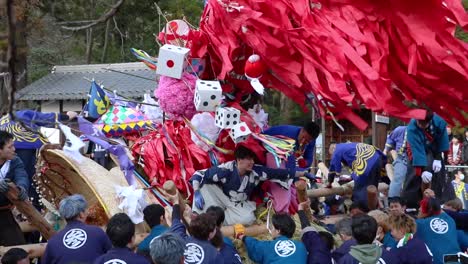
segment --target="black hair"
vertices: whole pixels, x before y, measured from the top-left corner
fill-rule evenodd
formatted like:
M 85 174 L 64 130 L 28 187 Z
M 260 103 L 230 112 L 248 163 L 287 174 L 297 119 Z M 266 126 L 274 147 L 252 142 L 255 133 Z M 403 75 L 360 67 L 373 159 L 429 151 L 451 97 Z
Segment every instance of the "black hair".
M 406 206 L 406 201 L 405 199 L 401 197 L 396 196 L 394 197 L 389 197 L 388 199 L 389 205 L 393 203 L 398 203 L 402 206 Z
M 250 158 L 255 159 L 256 157 L 255 153 L 251 150 L 248 148 L 244 146 L 241 145 L 237 147 L 234 154 L 236 160 Z
M 430 109 L 426 109 L 426 113 L 424 121 L 426 122 L 430 122 L 432 119 L 434 115 L 434 112 Z
M 283 213 L 278 213 L 280 214 L 275 214 L 272 218 L 272 225 L 273 225 L 275 229 L 279 230 L 280 234 L 290 238 L 293 236 L 296 228 L 296 225 L 294 221 L 291 217 L 290 215 Z
M 352 217 L 352 225 L 351 225 L 353 237 L 354 237 L 358 244 L 369 244 L 373 243 L 374 239 L 375 239 L 378 227 L 377 221 L 372 217 L 368 215 L 364 214 L 360 214 Z
M 421 209 L 424 211 L 422 212 L 429 216 L 437 215 L 440 213 L 441 209 L 441 205 L 440 201 L 436 198 L 432 197 L 429 197 L 422 200 L 421 203 L 422 204 L 426 203 L 425 206 L 421 206 L 421 207 L 426 207 Z
M 129 216 L 124 213 L 118 213 L 111 217 L 107 225 L 106 232 L 114 247 L 123 248 L 127 246 L 127 244 L 131 242 L 133 237 L 135 233 L 135 226 L 129 217 Z
M 350 211 L 354 209 L 360 209 L 362 211 L 366 213 L 369 212 L 368 206 L 362 202 L 356 202 L 356 201 L 352 203 L 349 209 Z
M 28 254 L 24 249 L 20 248 L 11 248 L 5 253 L 1 259 L 1 263 L 4 264 L 17 264 L 17 262 L 24 259 L 28 257 Z
M 459 140 L 460 142 L 461 143 L 463 139 L 462 139 L 461 135 L 456 134 L 452 136 L 454 137 L 452 138 L 455 138 Z
M 221 226 L 223 223 L 225 219 L 225 213 L 223 209 L 221 207 L 217 206 L 211 206 L 207 209 L 206 213 L 212 214 L 215 219 L 216 223 L 217 226 Z
M 318 234 L 320 238 L 325 245 L 328 250 L 331 251 L 333 249 L 334 245 L 334 240 L 333 236 L 329 232 L 321 231 L 317 233 Z
M 163 207 L 161 205 L 157 204 L 151 204 L 147 206 L 143 209 L 144 219 L 148 225 L 152 228 L 162 223 L 160 222 L 161 216 L 165 216 L 165 211 Z
M 313 139 L 316 139 L 320 133 L 320 127 L 317 123 L 313 122 L 309 122 L 305 124 L 303 128 Z
M 5 146 L 9 141 L 14 139 L 14 137 L 11 133 L 4 131 L 0 130 L 0 149 L 3 149 Z
M 189 230 L 191 235 L 195 238 L 201 240 L 208 240 L 210 233 L 217 228 L 215 218 L 212 214 L 203 213 L 194 218 L 190 223 Z

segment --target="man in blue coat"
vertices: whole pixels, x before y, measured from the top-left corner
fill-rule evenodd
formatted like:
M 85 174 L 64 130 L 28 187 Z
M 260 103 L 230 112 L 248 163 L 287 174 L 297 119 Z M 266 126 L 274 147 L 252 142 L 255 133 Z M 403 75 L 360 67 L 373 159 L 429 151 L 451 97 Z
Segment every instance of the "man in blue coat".
M 431 183 L 431 187 L 434 191 L 436 196 L 443 202 L 454 199 L 455 195 L 453 188 L 445 172 L 445 167 L 443 162 L 442 153 L 449 151 L 449 145 L 447 131 L 447 123 L 441 117 L 429 110 L 428 111 L 424 120 L 418 120 L 412 119 L 407 127 L 407 138 L 408 170 L 402 194 L 402 196 L 407 202 L 408 208 L 418 208 L 423 195 L 421 189 L 422 182 Z
M 41 260 L 41 264 L 55 264 L 92 263 L 100 256 L 107 252 L 112 246 L 111 242 L 102 229 L 96 226 L 87 225 L 84 222 L 87 216 L 87 203 L 85 199 L 82 195 L 76 194 L 65 198 L 60 202 L 59 209 L 60 214 L 67 222 L 66 227 L 56 234 L 49 240 L 43 256 Z
M 94 262 L 94 264 L 150 264 L 150 262 L 144 257 L 133 252 L 130 248 L 132 241 L 133 243 L 135 232 L 135 226 L 129 217 L 129 216 L 124 213 L 118 213 L 111 217 L 108 223 L 106 228 L 106 232 L 113 245 L 113 248 L 109 250 L 103 255 L 97 258 Z
M 185 240 L 184 261 L 185 264 L 223 264 L 224 262 L 222 257 L 216 248 L 212 245 L 210 241 L 216 234 L 217 230 L 215 218 L 207 213 L 203 213 L 197 216 L 190 223 L 189 229 L 191 236 L 187 235 L 185 227 L 181 220 L 179 201 L 177 197 L 169 196 L 170 201 L 174 204 L 172 211 L 172 224 L 169 232 L 175 233 Z
M 342 167 L 342 163 L 351 168 L 352 172 L 352 178 L 354 181 L 353 200 L 367 205 L 367 187 L 371 185 L 377 187 L 381 177 L 381 171 L 385 158 L 382 152 L 376 148 L 374 146 L 362 143 L 341 143 L 343 144 L 330 143 L 329 153 L 332 157 L 329 170 L 328 179 L 328 187 L 330 187 L 337 175 L 341 173 Z
M 28 197 L 29 180 L 22 161 L 16 155 L 13 140 L 13 135 L 4 131 L 0 131 L 0 227 L 0 246 L 8 246 L 24 244 L 25 240 L 23 234 L 14 217 L 11 210 L 13 208 L 11 203 L 4 194 L 8 191 L 10 187 L 8 183 L 11 182 L 15 184 L 19 191 L 19 200 L 26 200 Z
M 315 141 L 320 132 L 320 126 L 314 122 L 309 122 L 302 127 L 287 125 L 273 126 L 266 130 L 263 134 L 274 136 L 284 136 L 295 140 L 295 144 L 293 152 L 288 157 L 286 164 L 280 164 L 293 172 L 308 170 L 311 166 L 313 161 L 315 148 Z M 286 188 L 274 182 L 267 186 L 267 192 L 270 193 L 272 198 L 274 207 L 276 212 L 285 212 L 285 213 L 297 211 L 297 203 L 294 189 L 295 187 L 291 181 Z M 267 153 L 267 166 L 273 168 L 277 168 L 278 164 L 275 161 L 272 165 L 271 153 Z
M 145 222 L 150 226 L 151 230 L 150 234 L 139 244 L 137 249 L 137 253 L 145 256 L 150 258 L 150 250 L 149 246 L 151 241 L 156 237 L 167 231 L 169 229 L 166 225 L 165 212 L 164 208 L 158 204 L 151 204 L 146 207 L 143 211 Z
M 314 156 L 315 141 L 318 136 L 320 132 L 320 126 L 313 122 L 309 122 L 303 127 L 288 125 L 273 126 L 262 133 L 264 134 L 274 136 L 284 136 L 296 140 L 294 149 L 294 153 L 288 157 L 288 161 L 286 167 L 290 169 L 297 169 L 303 170 L 310 167 L 312 164 Z
M 240 237 L 245 244 L 249 258 L 253 261 L 260 264 L 299 263 L 306 263 L 307 259 L 307 251 L 303 243 L 298 241 L 292 240 L 296 227 L 294 220 L 288 214 L 275 214 L 272 218 L 272 228 L 268 227 L 273 240 L 269 241 L 261 241 L 251 237 L 241 235 Z
M 400 197 L 407 171 L 407 162 L 406 145 L 407 137 L 406 130 L 406 126 L 399 126 L 393 130 L 387 138 L 384 151 L 383 150 L 384 155 L 388 155 L 391 150 L 395 150 L 396 154 L 393 158 L 393 162 L 394 176 L 390 184 L 389 190 L 388 197 Z
M 207 213 L 213 216 L 214 220 L 215 219 L 218 230 L 215 236 L 211 241 L 211 242 L 219 251 L 222 257 L 225 264 L 242 264 L 241 258 L 238 252 L 234 246 L 232 240 L 222 235 L 221 228 L 223 225 L 225 219 L 225 215 L 224 210 L 220 207 L 216 206 L 212 206 L 207 209 Z
M 420 204 L 419 219 L 416 220 L 417 228 L 415 236 L 425 242 L 427 246 L 433 254 L 433 263 L 438 264 L 444 264 L 443 256 L 447 254 L 455 254 L 461 251 L 458 240 L 457 231 L 455 222 L 451 217 L 441 210 L 439 199 L 432 197 L 425 197 Z

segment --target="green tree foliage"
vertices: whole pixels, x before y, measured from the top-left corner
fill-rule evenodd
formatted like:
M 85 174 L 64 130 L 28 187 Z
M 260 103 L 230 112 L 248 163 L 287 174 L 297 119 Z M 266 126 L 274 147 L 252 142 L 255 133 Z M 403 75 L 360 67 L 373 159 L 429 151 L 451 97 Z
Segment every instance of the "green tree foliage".
M 109 10 L 111 6 L 115 4 L 116 0 L 80 0 L 64 1 L 46 0 L 33 14 L 37 19 L 36 25 L 30 33 L 30 57 L 29 68 L 31 72 L 30 81 L 33 81 L 48 73 L 53 65 L 82 64 L 87 63 L 87 48 L 91 41 L 90 63 L 108 63 L 136 61 L 129 48 L 143 49 L 152 55 L 157 55 L 158 47 L 155 38 L 166 23 L 165 18 L 158 15 L 155 3 L 159 5 L 168 20 L 179 19 L 183 17 L 190 23 L 197 27 L 203 6 L 202 0 L 175 0 L 147 1 L 125 0 L 116 15 L 107 22 L 99 24 L 92 28 L 92 33 L 88 30 L 75 31 L 65 30 L 61 26 L 83 26 L 96 19 Z M 105 45 L 106 35 L 108 39 L 107 46 Z

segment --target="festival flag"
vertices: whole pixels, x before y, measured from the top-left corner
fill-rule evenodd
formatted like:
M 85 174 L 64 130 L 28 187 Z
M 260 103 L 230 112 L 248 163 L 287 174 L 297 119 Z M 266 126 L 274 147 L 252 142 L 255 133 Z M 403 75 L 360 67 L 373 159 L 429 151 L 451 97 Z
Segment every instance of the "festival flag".
M 86 111 L 88 117 L 96 119 L 100 117 L 103 113 L 104 114 L 110 105 L 110 101 L 107 95 L 101 87 L 93 80 L 91 85 L 88 102 L 85 106 L 85 113 Z
M 101 146 L 112 154 L 118 157 L 120 168 L 124 173 L 126 179 L 130 186 L 136 184 L 136 182 L 133 174 L 134 166 L 133 162 L 128 157 L 124 146 L 119 144 L 110 144 L 107 140 L 103 132 L 98 128 L 88 121 L 82 117 L 78 115 L 78 122 L 80 131 L 91 141 Z

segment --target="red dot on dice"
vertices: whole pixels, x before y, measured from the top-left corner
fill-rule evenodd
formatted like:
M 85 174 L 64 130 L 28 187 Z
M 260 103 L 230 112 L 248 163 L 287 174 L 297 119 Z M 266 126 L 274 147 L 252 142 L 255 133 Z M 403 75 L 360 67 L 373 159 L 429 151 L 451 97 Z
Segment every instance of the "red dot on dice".
M 174 61 L 170 60 L 169 59 L 166 63 L 167 67 L 172 68 L 174 65 Z
M 241 126 L 240 129 L 240 131 L 244 132 L 245 130 L 246 132 L 246 128 L 243 126 Z

